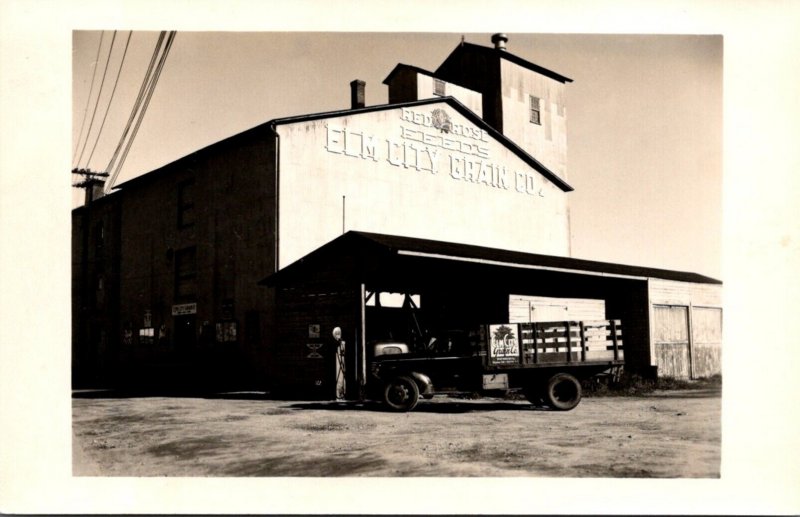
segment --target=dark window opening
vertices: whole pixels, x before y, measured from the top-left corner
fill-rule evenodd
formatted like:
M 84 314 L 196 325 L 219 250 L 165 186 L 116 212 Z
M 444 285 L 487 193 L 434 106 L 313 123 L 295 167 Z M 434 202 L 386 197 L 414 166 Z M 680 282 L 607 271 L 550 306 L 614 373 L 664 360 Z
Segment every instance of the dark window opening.
M 95 243 L 98 250 L 103 248 L 104 244 L 104 226 L 102 222 L 95 224 L 94 236 L 95 234 Z
M 534 124 L 541 125 L 540 114 L 540 99 L 534 96 L 530 96 L 530 122 Z
M 189 301 L 195 298 L 196 294 L 196 274 L 197 270 L 196 255 L 196 247 L 192 247 L 179 250 L 175 253 L 175 298 L 177 302 L 185 301 Z
M 178 228 L 185 228 L 193 225 L 195 221 L 194 200 L 194 180 L 188 180 L 178 185 L 177 194 L 177 222 Z
M 260 320 L 259 313 L 255 311 L 248 311 L 245 315 L 245 334 L 247 342 L 251 343 L 255 343 L 259 342 L 261 337 L 260 326 Z
M 237 342 L 237 322 L 233 321 L 227 321 L 225 322 L 220 322 L 216 323 L 216 341 L 219 343 Z

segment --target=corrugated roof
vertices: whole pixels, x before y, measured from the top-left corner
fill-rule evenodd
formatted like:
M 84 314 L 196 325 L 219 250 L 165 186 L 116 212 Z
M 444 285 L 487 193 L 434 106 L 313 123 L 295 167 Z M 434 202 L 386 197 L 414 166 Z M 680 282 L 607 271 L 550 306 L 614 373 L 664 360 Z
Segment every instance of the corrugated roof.
M 529 253 L 449 242 L 382 234 L 350 231 L 333 240 L 278 272 L 262 280 L 260 284 L 273 285 L 283 278 L 301 274 L 304 269 L 311 268 L 321 260 L 325 263 L 324 257 L 342 248 L 362 254 L 386 254 L 398 256 L 414 256 L 434 259 L 463 261 L 505 267 L 550 270 L 565 272 L 645 279 L 650 278 L 707 284 L 723 284 L 720 280 L 694 273 L 594 261 L 565 257 Z

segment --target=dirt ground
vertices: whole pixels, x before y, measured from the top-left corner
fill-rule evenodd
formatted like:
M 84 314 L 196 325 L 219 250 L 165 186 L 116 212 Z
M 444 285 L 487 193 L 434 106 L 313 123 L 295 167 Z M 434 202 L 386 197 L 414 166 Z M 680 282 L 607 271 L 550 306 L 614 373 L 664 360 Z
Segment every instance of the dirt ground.
M 661 391 L 645 397 L 585 397 L 577 408 L 566 413 L 535 408 L 526 402 L 497 399 L 462 400 L 438 396 L 423 402 L 411 413 L 389 413 L 375 405 L 354 403 L 275 401 L 254 393 L 223 394 L 209 397 L 124 397 L 102 392 L 75 392 L 73 400 L 73 475 L 84 476 L 482 476 L 718 478 L 720 471 L 720 390 Z

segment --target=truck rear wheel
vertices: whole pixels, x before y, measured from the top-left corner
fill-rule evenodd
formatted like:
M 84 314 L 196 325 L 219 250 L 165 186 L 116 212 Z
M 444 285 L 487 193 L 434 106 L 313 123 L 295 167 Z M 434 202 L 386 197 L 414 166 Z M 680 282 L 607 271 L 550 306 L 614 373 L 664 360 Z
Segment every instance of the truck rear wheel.
M 570 410 L 577 406 L 581 399 L 581 386 L 579 381 L 572 375 L 565 373 L 558 373 L 549 379 L 545 392 L 545 402 L 554 409 L 561 410 Z
M 385 384 L 383 392 L 383 400 L 389 408 L 395 411 L 410 411 L 415 408 L 419 400 L 419 390 L 415 381 L 409 377 L 403 376 L 397 376 Z

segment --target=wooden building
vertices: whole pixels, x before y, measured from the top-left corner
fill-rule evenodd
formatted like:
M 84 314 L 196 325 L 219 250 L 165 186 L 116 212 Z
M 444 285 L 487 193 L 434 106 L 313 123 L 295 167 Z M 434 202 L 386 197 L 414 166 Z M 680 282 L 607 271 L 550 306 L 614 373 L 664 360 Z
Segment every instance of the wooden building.
M 572 80 L 511 54 L 505 49 L 506 37 L 497 34 L 494 47 L 460 44 L 434 73 L 401 63 L 383 81 L 389 88 L 389 105 L 364 106 L 364 82 L 351 82 L 353 102 L 350 109 L 271 120 L 122 184 L 113 193 L 73 211 L 73 355 L 76 385 L 114 382 L 145 386 L 282 388 L 301 378 L 303 386 L 331 386 L 324 376 L 331 355 L 305 349 L 289 350 L 286 339 L 345 318 L 352 327 L 345 362 L 355 369 L 364 340 L 365 291 L 413 290 L 424 295 L 426 307 L 447 306 L 450 323 L 531 320 L 592 315 L 626 321 L 626 359 L 634 370 L 680 376 L 700 376 L 719 372 L 721 306 L 719 281 L 691 274 L 570 259 L 569 194 L 573 189 L 567 181 L 565 86 Z M 352 390 L 361 378 L 351 377 L 348 384 Z M 351 270 L 366 260 L 367 270 Z M 407 272 L 396 278 L 394 265 Z M 271 274 L 267 287 L 258 283 Z M 418 264 L 426 273 L 414 276 Z

